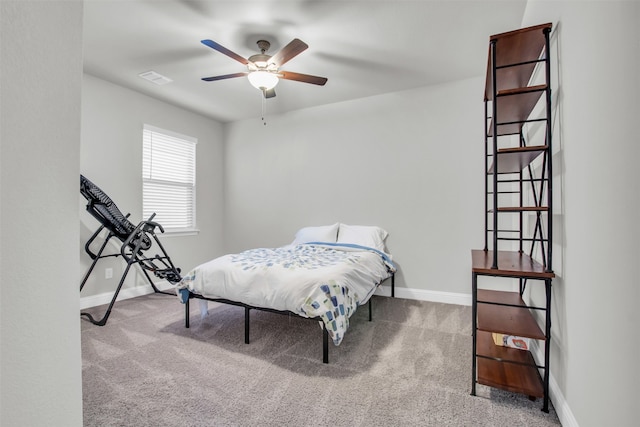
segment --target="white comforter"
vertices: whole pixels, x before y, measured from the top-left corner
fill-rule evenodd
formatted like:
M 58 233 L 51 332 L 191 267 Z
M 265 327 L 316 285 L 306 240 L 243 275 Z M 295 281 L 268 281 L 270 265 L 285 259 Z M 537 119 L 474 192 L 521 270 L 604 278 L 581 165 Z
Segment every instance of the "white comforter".
M 305 317 L 321 317 L 335 345 L 340 344 L 349 324 L 349 318 L 359 306 L 367 302 L 379 284 L 396 270 L 388 255 L 372 248 L 346 244 L 309 243 L 272 249 L 262 248 L 223 256 L 203 264 L 190 271 L 177 286 L 178 293 L 182 288 L 207 298 L 222 298 L 258 307 L 290 311 Z

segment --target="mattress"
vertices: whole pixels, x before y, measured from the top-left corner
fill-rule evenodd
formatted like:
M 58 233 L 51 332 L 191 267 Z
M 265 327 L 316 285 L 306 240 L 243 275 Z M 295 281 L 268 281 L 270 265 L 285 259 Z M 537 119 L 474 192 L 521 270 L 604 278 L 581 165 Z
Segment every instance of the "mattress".
M 261 248 L 248 250 L 237 254 L 228 254 L 205 263 L 188 272 L 177 285 L 178 293 L 185 290 L 208 299 L 226 299 L 255 307 L 292 312 L 303 317 L 322 319 L 334 344 L 339 345 L 349 326 L 349 319 L 360 305 L 367 303 L 379 285 L 396 271 L 390 255 L 373 248 L 352 244 L 314 242 L 274 248 Z

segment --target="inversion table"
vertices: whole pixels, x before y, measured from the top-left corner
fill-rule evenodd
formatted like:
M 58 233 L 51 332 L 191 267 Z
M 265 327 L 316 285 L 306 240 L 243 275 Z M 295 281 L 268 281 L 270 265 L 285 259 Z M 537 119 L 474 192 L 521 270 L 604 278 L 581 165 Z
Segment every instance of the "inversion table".
M 80 175 L 80 192 L 87 200 L 86 210 L 100 222 L 100 226 L 93 234 L 85 244 L 85 250 L 89 256 L 93 260 L 80 285 L 81 292 L 98 261 L 104 258 L 122 256 L 126 263 L 126 267 L 122 275 L 106 312 L 100 320 L 95 320 L 91 314 L 83 312 L 81 314 L 94 324 L 101 326 L 105 325 L 128 273 L 131 267 L 137 264 L 155 292 L 175 296 L 174 292 L 165 292 L 158 289 L 147 272 L 151 272 L 157 277 L 175 284 L 181 280 L 180 269 L 175 267 L 166 251 L 156 235 L 156 229 L 164 233 L 162 226 L 152 221 L 156 214 L 135 226 L 128 220 L 129 214 L 123 215 L 114 202 L 98 187 L 82 175 Z M 121 242 L 119 252 L 103 254 L 110 240 L 114 237 Z M 91 251 L 91 246 L 104 228 L 108 233 L 97 253 Z M 146 254 L 156 252 L 151 257 Z

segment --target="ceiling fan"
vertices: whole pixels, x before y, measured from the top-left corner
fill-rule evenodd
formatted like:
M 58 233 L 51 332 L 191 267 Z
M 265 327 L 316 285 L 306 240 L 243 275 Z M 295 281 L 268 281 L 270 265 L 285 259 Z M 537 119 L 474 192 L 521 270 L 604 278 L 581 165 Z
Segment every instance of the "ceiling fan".
M 296 38 L 272 56 L 266 53 L 270 47 L 270 43 L 265 40 L 258 40 L 257 43 L 261 53 L 253 55 L 246 59 L 215 42 L 207 39 L 201 41 L 201 43 L 214 49 L 247 66 L 247 71 L 230 74 L 201 78 L 205 81 L 213 81 L 245 76 L 247 76 L 251 84 L 262 92 L 265 98 L 275 97 L 275 92 L 274 88 L 281 79 L 291 80 L 323 86 L 327 82 L 327 78 L 304 74 L 286 71 L 281 71 L 280 67 L 299 54 L 308 48 L 307 44 Z

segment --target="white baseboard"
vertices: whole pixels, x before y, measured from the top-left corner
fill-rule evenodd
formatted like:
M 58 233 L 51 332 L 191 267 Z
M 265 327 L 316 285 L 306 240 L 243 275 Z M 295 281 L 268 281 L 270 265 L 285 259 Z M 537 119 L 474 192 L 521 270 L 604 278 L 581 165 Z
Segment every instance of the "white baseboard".
M 553 402 L 554 408 L 563 427 L 580 427 L 574 416 L 557 383 L 552 375 L 550 375 L 549 384 L 549 388 L 550 400 Z
M 110 303 L 110 302 L 113 297 L 113 291 L 104 293 L 80 298 L 80 308 L 81 310 L 85 309 Z M 128 288 L 123 288 L 120 292 L 116 301 L 128 299 L 153 293 L 154 291 L 150 284 L 143 286 L 139 286 Z M 154 283 L 159 290 L 166 291 L 172 289 L 172 285 L 165 281 Z
M 549 380 L 549 397 L 563 427 L 580 427 L 572 412 L 562 392 L 553 375 L 550 375 Z M 544 345 L 535 345 L 530 349 L 535 361 L 539 365 L 544 365 Z
M 397 288 L 394 295 L 399 298 L 418 300 L 469 306 L 471 305 L 471 294 L 465 294 L 417 289 L 405 288 Z M 108 304 L 113 296 L 113 292 L 104 293 L 80 298 L 80 309 L 84 309 L 101 305 Z M 154 292 L 150 285 L 146 285 L 122 289 L 118 296 L 117 301 L 128 299 L 144 295 L 150 294 Z M 391 287 L 386 285 L 378 288 L 375 293 L 376 295 L 387 296 L 391 296 Z M 159 282 L 155 284 L 157 288 L 164 291 L 172 288 L 171 284 L 167 282 Z
M 405 288 L 395 288 L 395 296 L 399 298 L 434 302 L 470 306 L 471 304 L 471 294 L 466 294 L 438 291 L 432 291 L 419 289 Z M 384 285 L 379 287 L 375 293 L 376 295 L 389 296 L 391 295 L 391 289 L 390 285 Z

